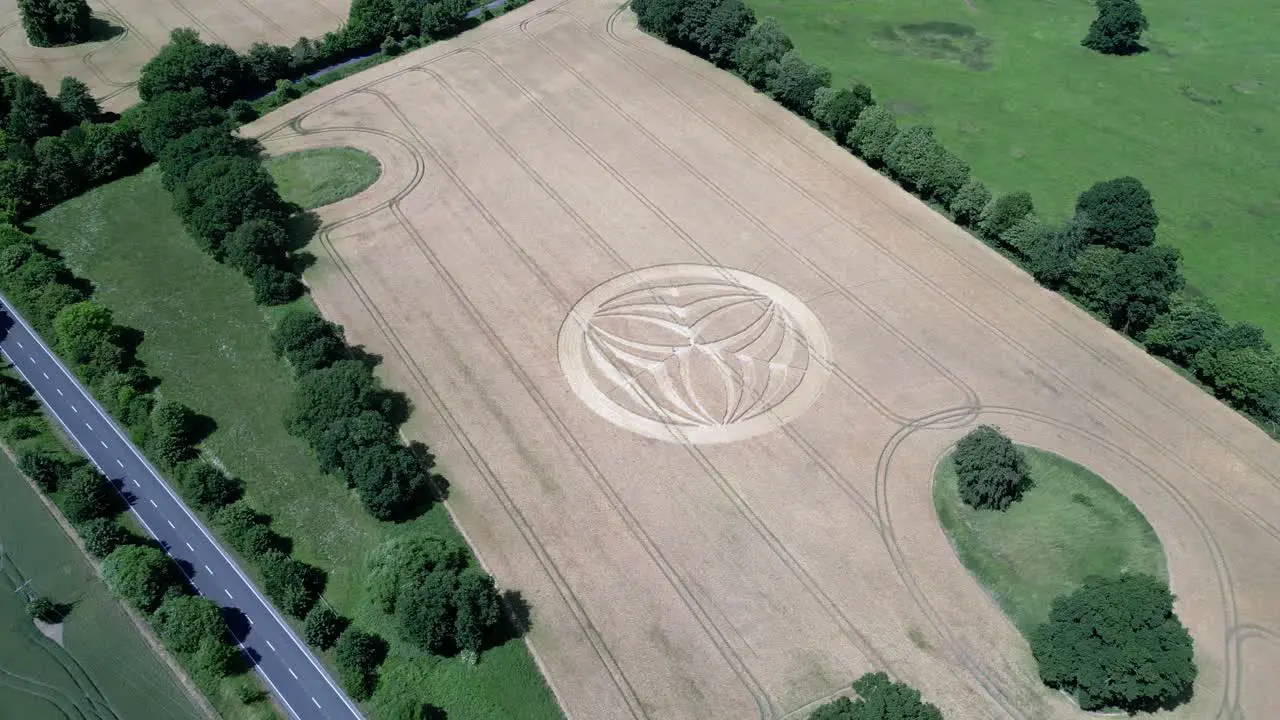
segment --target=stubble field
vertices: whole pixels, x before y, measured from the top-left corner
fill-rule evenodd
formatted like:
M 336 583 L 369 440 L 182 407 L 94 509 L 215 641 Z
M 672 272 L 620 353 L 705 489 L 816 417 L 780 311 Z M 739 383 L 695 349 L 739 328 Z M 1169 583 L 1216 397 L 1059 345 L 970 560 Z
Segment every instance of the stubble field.
M 167 43 L 171 30 L 185 26 L 196 30 L 205 41 L 223 43 L 241 52 L 258 41 L 291 46 L 301 35 L 315 39 L 345 23 L 350 0 L 93 0 L 89 3 L 95 20 L 95 37 L 91 42 L 60 48 L 37 48 L 29 44 L 21 25 L 17 0 L 0 0 L 0 62 L 16 72 L 28 75 L 55 92 L 62 77 L 70 75 L 85 81 L 106 110 L 120 111 L 138 101 L 136 84 L 141 67 Z
M 499 585 L 519 589 L 534 608 L 530 644 L 570 718 L 796 718 L 867 670 L 882 669 L 918 687 L 951 718 L 1070 718 L 1084 715 L 1040 683 L 1022 637 L 959 562 L 936 519 L 931 492 L 934 464 L 973 423 L 996 423 L 1017 441 L 1070 457 L 1114 483 L 1146 515 L 1165 548 L 1178 611 L 1195 638 L 1200 675 L 1194 700 L 1171 718 L 1268 718 L 1280 702 L 1266 669 L 1280 664 L 1280 632 L 1273 609 L 1280 596 L 1280 449 L 1256 428 L 1078 310 L 738 80 L 636 31 L 633 17 L 610 0 L 539 1 L 472 32 L 332 85 L 244 128 L 274 152 L 347 145 L 376 155 L 384 174 L 368 191 L 320 210 L 319 262 L 308 277 L 318 306 L 356 341 L 387 357 L 382 370 L 417 403 L 408 433 L 431 444 L 450 486 L 450 511 Z

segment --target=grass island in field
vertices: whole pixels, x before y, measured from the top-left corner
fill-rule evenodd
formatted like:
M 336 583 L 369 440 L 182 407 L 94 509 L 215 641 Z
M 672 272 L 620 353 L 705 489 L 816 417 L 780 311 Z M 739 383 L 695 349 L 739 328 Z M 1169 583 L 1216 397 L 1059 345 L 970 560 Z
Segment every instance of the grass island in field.
M 308 210 L 324 206 L 352 196 L 371 186 L 381 174 L 381 166 L 376 158 L 362 151 L 348 147 L 335 147 L 297 151 L 271 158 L 264 165 L 275 179 L 282 197 Z
M 944 457 L 936 469 L 933 490 L 934 504 L 941 522 L 961 560 L 1025 636 L 1048 617 L 1054 599 L 1076 590 L 1088 576 L 1140 572 L 1167 580 L 1166 558 L 1156 533 L 1135 506 L 1105 480 L 1081 466 L 1053 453 L 1021 446 L 1035 485 L 1005 511 L 976 510 L 962 502 L 957 487 L 957 477 L 950 453 Z

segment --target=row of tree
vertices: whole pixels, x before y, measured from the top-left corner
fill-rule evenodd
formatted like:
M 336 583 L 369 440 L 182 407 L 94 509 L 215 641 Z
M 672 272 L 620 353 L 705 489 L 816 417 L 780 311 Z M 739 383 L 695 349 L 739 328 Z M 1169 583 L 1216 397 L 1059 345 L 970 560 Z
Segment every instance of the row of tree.
M 809 715 L 809 720 L 943 720 L 943 715 L 935 705 L 923 701 L 919 691 L 905 684 L 892 681 L 885 672 L 865 673 L 852 683 L 856 698 L 842 697 L 818 707 Z
M 759 21 L 740 0 L 634 0 L 631 5 L 643 29 L 732 71 L 791 110 L 813 121 L 835 140 L 921 198 L 928 201 L 1026 267 L 1042 285 L 1067 294 L 1115 328 L 1143 342 L 1151 350 L 1191 370 L 1223 400 L 1257 418 L 1280 423 L 1280 359 L 1257 327 L 1243 323 L 1230 326 L 1212 305 L 1186 293 L 1177 250 L 1156 243 L 1157 214 L 1150 194 L 1139 180 L 1128 176 L 1100 182 L 1079 195 L 1073 217 L 1063 224 L 1050 224 L 1037 218 L 1030 193 L 1016 192 L 995 197 L 981 181 L 971 177 L 968 164 L 940 144 L 929 126 L 900 127 L 891 111 L 875 102 L 870 89 L 861 83 L 838 89 L 830 88 L 830 72 L 799 57 L 786 33 L 770 17 Z
M 151 542 L 136 535 L 120 521 L 125 506 L 116 488 L 85 459 L 65 451 L 27 385 L 9 375 L 0 375 L 0 434 L 17 452 L 19 468 L 50 496 L 80 536 L 87 551 L 102 562 L 103 577 L 111 591 L 147 616 L 156 632 L 189 669 L 194 679 L 207 692 L 213 692 L 221 678 L 245 668 L 219 607 L 207 599 L 194 596 L 176 564 Z M 60 619 L 58 609 L 47 601 L 32 603 L 29 609 L 47 621 Z
M 398 438 L 398 428 L 408 415 L 408 402 L 403 394 L 385 389 L 372 372 L 375 360 L 347 346 L 340 327 L 309 311 L 294 310 L 283 316 L 273 331 L 273 348 L 291 364 L 298 378 L 287 420 L 290 432 L 306 440 L 315 451 L 323 471 L 338 475 L 357 491 L 365 508 L 379 520 L 401 520 L 418 510 L 425 497 L 431 459 L 425 448 L 405 446 Z

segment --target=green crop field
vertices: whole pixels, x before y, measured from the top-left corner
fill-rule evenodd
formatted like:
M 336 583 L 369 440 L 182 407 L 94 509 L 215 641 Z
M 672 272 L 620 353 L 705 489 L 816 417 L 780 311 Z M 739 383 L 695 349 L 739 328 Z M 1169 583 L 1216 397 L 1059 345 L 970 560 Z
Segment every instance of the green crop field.
M 28 720 L 187 720 L 201 716 L 171 671 L 150 648 L 118 602 L 111 596 L 80 550 L 71 541 L 7 457 L 0 454 L 0 717 Z M 62 645 L 43 635 L 26 615 L 23 595 L 15 592 L 22 585 L 56 602 L 72 604 L 62 624 Z
M 485 652 L 477 666 L 425 655 L 397 641 L 390 622 L 363 598 L 366 555 L 393 535 L 423 529 L 460 539 L 440 505 L 415 521 L 399 525 L 374 521 L 340 480 L 321 474 L 305 442 L 288 434 L 282 421 L 294 382 L 290 369 L 271 353 L 268 333 L 272 317 L 253 303 L 250 288 L 238 271 L 217 264 L 199 250 L 171 209 L 170 195 L 161 187 L 156 167 L 105 186 L 63 204 L 32 221 L 40 240 L 63 252 L 74 272 L 95 282 L 97 300 L 112 309 L 119 323 L 146 332 L 139 354 L 151 372 L 162 379 L 161 393 L 215 419 L 219 426 L 201 447 L 246 484 L 249 503 L 273 517 L 275 529 L 293 540 L 294 555 L 327 571 L 326 599 L 363 628 L 378 632 L 391 643 L 391 655 L 381 670 L 396 688 L 447 710 L 450 720 L 556 719 L 561 715 L 523 643 L 517 640 Z M 372 701 L 376 705 L 393 699 L 383 690 Z
M 1048 618 L 1053 599 L 1076 590 L 1089 576 L 1139 571 L 1167 580 L 1166 559 L 1157 535 L 1133 503 L 1100 477 L 1081 466 L 1052 453 L 1023 447 L 1035 485 L 1006 511 L 976 510 L 961 502 L 954 465 L 949 455 L 940 462 L 934 479 L 933 498 L 939 518 L 963 564 L 993 596 L 1024 636 Z
M 1062 220 L 1071 211 L 1076 195 L 1095 181 L 1123 175 L 1139 177 L 1153 193 L 1161 220 L 1158 237 L 1182 250 L 1188 283 L 1214 300 L 1229 318 L 1262 325 L 1274 342 L 1280 343 L 1280 196 L 1280 57 L 1275 46 L 1274 6 L 1262 0 L 1141 0 L 1151 28 L 1143 38 L 1151 51 L 1132 57 L 1102 56 L 1078 45 L 1095 13 L 1087 0 L 1024 2 L 1009 0 L 746 0 L 760 16 L 776 16 L 806 59 L 831 67 L 836 84 L 863 80 L 907 124 L 931 124 L 944 144 L 970 163 L 976 175 L 997 191 L 1029 190 L 1042 216 Z
M 334 147 L 299 151 L 271 158 L 264 164 L 275 180 L 284 199 L 307 209 L 314 209 L 354 195 L 372 185 L 380 177 L 381 167 L 377 159 L 367 153 L 348 147 Z

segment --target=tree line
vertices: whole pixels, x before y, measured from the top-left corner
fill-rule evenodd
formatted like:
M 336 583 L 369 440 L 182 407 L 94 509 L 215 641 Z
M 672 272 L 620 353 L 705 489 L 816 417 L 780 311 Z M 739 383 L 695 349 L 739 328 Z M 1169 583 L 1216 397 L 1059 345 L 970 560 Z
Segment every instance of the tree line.
M 1132 713 L 1170 709 L 1190 699 L 1198 672 L 1194 659 L 1194 642 L 1173 609 L 1174 597 L 1164 581 L 1147 574 L 1122 572 L 1111 576 L 1087 578 L 1079 588 L 1054 600 L 1049 618 L 1035 629 L 1029 639 L 1044 684 L 1070 693 L 1085 711 L 1120 709 Z M 952 456 L 961 501 L 978 511 L 1005 512 L 1035 484 L 1022 451 L 994 426 L 981 426 L 966 434 L 957 444 Z
M 1030 193 L 1014 192 L 996 196 L 979 180 L 971 176 L 968 164 L 942 145 L 928 125 L 900 127 L 891 110 L 877 103 L 870 88 L 860 83 L 833 89 L 829 70 L 804 60 L 773 18 L 758 19 L 740 0 L 632 0 L 640 28 L 736 74 L 789 109 L 811 121 L 841 145 L 1024 267 L 1039 283 L 1068 296 L 1115 329 L 1143 343 L 1148 350 L 1188 370 L 1230 406 L 1258 420 L 1280 424 L 1280 357 L 1258 327 L 1247 323 L 1229 324 L 1212 304 L 1187 290 L 1177 249 L 1156 243 L 1158 219 L 1151 195 L 1139 180 L 1127 176 L 1099 182 L 1078 195 L 1074 215 L 1064 223 L 1048 223 L 1037 216 Z

